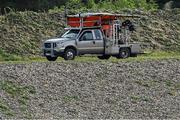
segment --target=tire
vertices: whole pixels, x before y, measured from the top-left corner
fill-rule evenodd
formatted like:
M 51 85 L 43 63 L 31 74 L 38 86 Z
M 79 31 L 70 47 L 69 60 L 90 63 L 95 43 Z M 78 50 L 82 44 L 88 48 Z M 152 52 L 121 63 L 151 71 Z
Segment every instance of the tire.
M 104 55 L 102 56 L 98 56 L 99 59 L 103 60 L 107 60 L 112 56 L 108 55 Z
M 130 49 L 128 48 L 121 48 L 119 52 L 119 56 L 118 54 L 117 58 L 121 58 L 124 59 L 129 57 L 130 55 Z
M 47 60 L 50 61 L 56 61 L 57 57 L 46 56 Z
M 66 60 L 74 60 L 75 56 L 75 52 L 76 53 L 74 49 L 67 49 L 66 51 L 65 49 L 64 58 Z

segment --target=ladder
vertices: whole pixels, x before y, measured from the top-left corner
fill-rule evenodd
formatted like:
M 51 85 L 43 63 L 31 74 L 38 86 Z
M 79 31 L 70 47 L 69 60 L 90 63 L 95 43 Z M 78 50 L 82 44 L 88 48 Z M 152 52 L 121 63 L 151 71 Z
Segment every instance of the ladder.
M 120 40 L 121 37 L 120 30 L 121 25 L 119 20 L 114 20 L 113 22 L 111 31 L 112 35 L 113 45 L 117 45 L 119 40 Z

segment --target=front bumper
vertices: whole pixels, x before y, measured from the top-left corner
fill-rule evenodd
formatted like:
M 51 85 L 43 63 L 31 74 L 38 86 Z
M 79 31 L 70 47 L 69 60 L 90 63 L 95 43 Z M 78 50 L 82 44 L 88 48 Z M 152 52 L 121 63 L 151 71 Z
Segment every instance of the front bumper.
M 61 56 L 61 58 L 64 54 L 64 49 L 59 50 L 59 51 L 52 49 L 43 49 L 43 55 L 46 56 L 56 57 Z
M 64 55 L 64 51 L 57 51 L 53 50 L 54 55 L 57 56 L 61 56 L 62 57 Z

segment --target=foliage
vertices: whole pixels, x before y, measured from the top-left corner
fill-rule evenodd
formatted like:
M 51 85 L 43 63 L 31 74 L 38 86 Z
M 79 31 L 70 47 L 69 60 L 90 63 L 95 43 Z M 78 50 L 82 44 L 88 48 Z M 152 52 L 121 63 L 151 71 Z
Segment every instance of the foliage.
M 156 8 L 154 5 L 156 5 L 155 4 L 154 0 L 148 0 L 148 2 L 145 0 L 1 0 L 0 3 L 0 7 L 2 12 L 5 10 L 3 9 L 9 7 L 11 8 L 22 11 L 27 10 L 42 11 L 51 9 L 57 7 L 59 8 L 65 5 L 66 3 L 66 5 L 71 7 L 71 9 L 77 9 L 81 8 L 81 9 L 85 8 L 90 9 L 100 9 L 98 8 L 110 9 L 135 8 L 149 9 Z
M 8 7 L 9 7 L 15 10 L 20 11 L 30 10 L 37 11 L 47 11 L 47 10 L 55 8 L 55 7 L 60 8 L 65 5 L 69 6 L 77 6 L 74 8 L 78 9 L 83 9 L 85 8 L 90 9 L 94 8 L 93 9 L 105 8 L 103 9 L 109 8 L 107 9 L 132 8 L 148 9 L 160 8 L 164 8 L 164 6 L 170 2 L 173 3 L 172 6 L 173 7 L 180 7 L 180 2 L 179 4 L 178 0 L 142 0 L 0 0 L 0 12 L 4 13 L 4 9 Z M 74 7 L 72 7 L 73 10 Z M 9 12 L 9 9 L 8 10 Z
M 136 0 L 118 0 L 113 3 L 111 1 L 107 0 L 105 1 L 104 1 L 98 4 L 98 5 L 100 8 L 109 9 L 117 10 L 122 9 L 135 9 L 135 8 L 147 10 L 152 9 L 156 9 L 157 7 L 156 5 L 153 1 L 148 3 L 147 4 L 146 0 L 140 0 L 142 1 Z
M 49 10 L 48 9 L 53 7 L 56 6 L 60 6 L 65 4 L 66 0 L 1 0 L 0 3 L 0 8 L 2 8 L 2 10 L 7 7 L 9 7 L 14 8 L 14 9 L 23 11 L 26 10 L 32 10 L 36 11 L 43 10 L 41 11 L 45 10 Z
M 77 0 L 70 0 L 69 4 L 68 2 L 67 4 L 68 8 L 77 9 L 84 9 L 99 10 L 99 9 L 108 10 L 106 9 L 112 10 L 129 9 L 139 9 L 148 10 L 157 9 L 158 7 L 156 3 L 152 0 L 151 0 L 148 2 L 145 1 L 147 0 L 113 0 L 115 1 L 110 0 L 106 0 L 97 2 L 97 3 L 93 0 L 87 0 L 89 1 L 85 4 L 83 4 Z
M 23 58 L 14 54 L 7 53 L 0 49 L 0 61 L 18 61 L 22 59 Z

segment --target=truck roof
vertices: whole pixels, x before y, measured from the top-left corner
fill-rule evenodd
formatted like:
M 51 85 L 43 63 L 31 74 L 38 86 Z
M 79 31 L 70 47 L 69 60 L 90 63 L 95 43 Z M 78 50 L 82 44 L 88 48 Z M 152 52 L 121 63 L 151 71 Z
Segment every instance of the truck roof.
M 113 20 L 124 19 L 136 18 L 140 18 L 139 16 L 135 15 L 131 15 L 119 14 L 103 13 L 79 13 L 81 14 L 71 15 L 67 15 L 67 25 L 69 25 L 71 27 L 89 27 L 100 26 L 104 23 L 108 24 L 107 23 L 107 22 L 109 23 L 113 21 Z
M 85 18 L 83 17 L 97 16 L 109 16 L 110 17 L 111 16 L 116 17 L 129 18 L 137 18 L 141 17 L 137 15 L 123 14 L 119 14 L 105 13 L 79 13 L 81 14 L 71 15 L 67 15 L 67 17 L 73 17 L 77 18 L 81 17 Z

